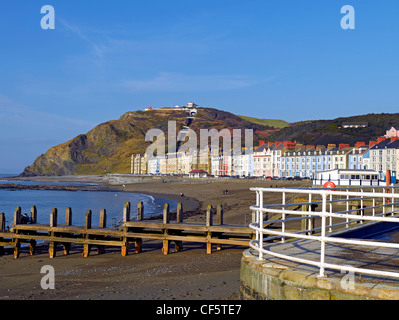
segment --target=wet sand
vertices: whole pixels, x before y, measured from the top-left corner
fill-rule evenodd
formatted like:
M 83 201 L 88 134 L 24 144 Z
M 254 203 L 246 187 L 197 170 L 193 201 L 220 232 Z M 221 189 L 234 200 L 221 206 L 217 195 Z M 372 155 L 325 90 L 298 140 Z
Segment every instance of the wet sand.
M 99 299 L 169 300 L 198 299 L 202 300 L 227 299 L 238 299 L 240 265 L 241 257 L 244 247 L 234 246 L 223 246 L 222 251 L 214 251 L 211 255 L 206 254 L 205 244 L 184 243 L 184 251 L 177 253 L 172 249 L 169 255 L 161 254 L 162 242 L 155 240 L 143 240 L 143 253 L 135 254 L 132 246 L 128 256 L 122 257 L 118 248 L 107 247 L 105 254 L 100 255 L 93 249 L 88 258 L 81 257 L 82 247 L 78 245 L 73 246 L 70 255 L 64 257 L 61 246 L 54 259 L 48 258 L 47 244 L 39 245 L 35 256 L 29 256 L 28 248 L 23 248 L 19 259 L 15 260 L 9 249 L 4 256 L 0 256 L 0 300 L 17 300 L 67 299 L 76 300 Z M 249 206 L 255 204 L 255 192 L 248 190 L 252 187 L 289 186 L 309 186 L 308 182 L 266 181 L 236 179 L 220 180 L 183 179 L 171 177 L 152 179 L 133 182 L 111 183 L 98 176 L 75 176 L 71 177 L 37 177 L 30 180 L 43 181 L 68 181 L 101 183 L 105 186 L 119 188 L 124 191 L 148 194 L 176 200 L 183 203 L 186 221 L 204 222 L 206 206 L 222 204 L 224 208 L 224 223 L 246 225 L 250 222 L 250 213 Z M 40 271 L 44 265 L 52 265 L 55 271 L 55 290 L 43 290 L 39 284 L 43 276 Z M 280 200 L 269 198 L 270 202 Z M 227 196 L 222 192 L 227 189 Z

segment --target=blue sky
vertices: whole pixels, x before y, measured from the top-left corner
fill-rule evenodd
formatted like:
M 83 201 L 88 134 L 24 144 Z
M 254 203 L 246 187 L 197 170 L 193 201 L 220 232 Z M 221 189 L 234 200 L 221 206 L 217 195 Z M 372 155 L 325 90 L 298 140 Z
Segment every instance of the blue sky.
M 97 124 L 120 117 L 123 113 L 151 106 L 158 107 L 186 104 L 190 100 L 204 107 L 213 107 L 239 114 L 262 118 L 281 119 L 291 122 L 312 119 L 331 119 L 336 117 L 381 112 L 390 113 L 399 112 L 399 2 L 395 0 L 372 1 L 368 0 L 329 1 L 311 0 L 270 1 L 266 0 L 240 1 L 233 0 L 169 1 L 117 1 L 3 0 L 0 12 L 0 173 L 19 173 L 37 157 L 52 146 L 69 140 L 81 133 L 86 133 Z M 41 17 L 40 9 L 47 3 L 55 8 L 55 30 L 43 30 L 40 25 Z M 351 4 L 355 10 L 355 30 L 343 30 L 340 25 L 342 5 Z

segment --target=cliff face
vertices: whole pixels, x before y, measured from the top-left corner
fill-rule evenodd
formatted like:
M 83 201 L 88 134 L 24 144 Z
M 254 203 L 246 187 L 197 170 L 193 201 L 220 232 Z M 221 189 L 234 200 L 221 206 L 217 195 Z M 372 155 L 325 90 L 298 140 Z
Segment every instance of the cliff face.
M 168 127 L 168 121 L 176 121 L 177 132 L 181 130 L 182 126 L 187 124 L 187 112 L 167 109 L 159 109 L 145 112 L 141 111 L 126 112 L 117 120 L 113 120 L 100 124 L 85 134 L 80 135 L 69 141 L 51 148 L 44 154 L 40 155 L 34 162 L 23 171 L 22 176 L 53 175 L 94 174 L 103 174 L 109 172 L 130 172 L 130 156 L 134 153 L 144 153 L 150 142 L 145 142 L 145 136 L 148 130 L 155 128 L 161 129 L 167 137 Z M 264 139 L 277 130 L 272 127 L 265 126 L 253 123 L 227 112 L 209 108 L 197 108 L 198 112 L 190 126 L 199 136 L 200 129 L 209 129 L 214 128 L 218 130 L 226 128 L 231 129 L 254 129 L 254 145 L 260 139 Z

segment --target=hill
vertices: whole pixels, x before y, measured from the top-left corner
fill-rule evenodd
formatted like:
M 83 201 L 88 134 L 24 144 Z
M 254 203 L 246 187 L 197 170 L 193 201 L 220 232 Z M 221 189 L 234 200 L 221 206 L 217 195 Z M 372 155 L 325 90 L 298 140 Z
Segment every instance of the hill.
M 167 140 L 168 121 L 176 121 L 176 127 L 178 132 L 185 124 L 194 130 L 199 138 L 200 129 L 209 129 L 214 128 L 218 130 L 226 128 L 230 130 L 237 129 L 254 129 L 254 144 L 258 143 L 259 139 L 265 139 L 278 129 L 268 126 L 248 121 L 228 112 L 210 108 L 197 108 L 198 112 L 191 124 L 187 122 L 188 112 L 182 110 L 160 109 L 148 111 L 136 111 L 126 112 L 117 120 L 108 121 L 97 126 L 85 134 L 80 135 L 69 141 L 51 148 L 44 154 L 40 155 L 31 166 L 26 167 L 21 176 L 51 175 L 94 174 L 103 174 L 109 172 L 130 172 L 130 156 L 135 153 L 144 153 L 150 143 L 145 141 L 145 136 L 148 130 L 155 128 L 160 129 L 164 132 Z
M 399 123 L 399 113 L 391 114 L 384 113 L 378 114 L 371 114 L 346 117 L 342 117 L 331 120 L 323 120 L 305 121 L 294 123 L 270 135 L 266 140 L 271 141 L 289 140 L 304 144 L 320 145 L 346 143 L 352 145 L 359 141 L 366 142 L 377 139 L 377 137 L 385 135 L 386 131 L 393 126 L 398 127 Z M 343 123 L 367 123 L 367 127 L 359 128 L 344 128 Z
M 284 128 L 289 126 L 291 124 L 290 123 L 283 120 L 273 119 L 260 119 L 253 117 L 251 117 L 239 115 L 237 116 L 247 121 L 262 125 L 269 126 L 276 128 Z
M 359 141 L 367 142 L 383 135 L 392 126 L 399 127 L 399 113 L 393 114 L 371 114 L 348 117 L 342 117 L 330 120 L 319 120 L 303 121 L 290 124 L 281 120 L 269 120 L 235 115 L 229 112 L 210 108 L 197 108 L 198 112 L 192 122 L 187 119 L 188 112 L 182 110 L 160 109 L 148 111 L 135 111 L 127 112 L 118 119 L 108 121 L 97 126 L 85 134 L 80 135 L 69 141 L 51 148 L 44 154 L 40 155 L 31 166 L 26 167 L 21 176 L 50 175 L 93 174 L 103 174 L 109 172 L 130 172 L 130 158 L 132 154 L 144 153 L 151 142 L 145 142 L 145 136 L 148 130 L 155 128 L 160 129 L 164 132 L 167 140 L 168 121 L 176 121 L 177 132 L 181 130 L 183 126 L 189 126 L 200 137 L 200 129 L 209 129 L 213 128 L 219 130 L 227 128 L 232 132 L 233 129 L 253 129 L 254 137 L 254 146 L 258 145 L 259 140 L 272 141 L 296 141 L 303 144 L 321 145 L 345 143 L 352 145 Z M 367 127 L 361 128 L 344 128 L 343 123 L 360 123 L 367 123 Z

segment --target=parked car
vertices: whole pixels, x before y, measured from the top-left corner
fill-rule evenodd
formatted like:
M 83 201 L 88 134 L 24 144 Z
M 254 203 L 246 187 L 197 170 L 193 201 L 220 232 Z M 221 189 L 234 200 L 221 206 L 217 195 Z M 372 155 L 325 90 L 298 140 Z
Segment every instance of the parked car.
M 300 180 L 301 182 L 302 178 L 299 176 L 295 176 L 294 175 L 293 180 Z

